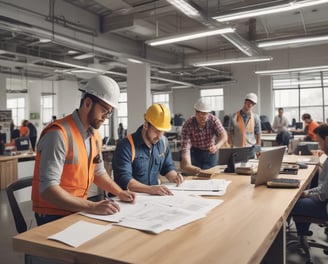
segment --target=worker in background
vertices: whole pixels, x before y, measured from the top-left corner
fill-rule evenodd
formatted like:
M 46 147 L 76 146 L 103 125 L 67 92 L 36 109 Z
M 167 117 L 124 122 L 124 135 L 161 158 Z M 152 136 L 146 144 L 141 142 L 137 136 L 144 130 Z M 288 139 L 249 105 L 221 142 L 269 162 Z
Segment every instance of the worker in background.
M 248 147 L 256 145 L 261 147 L 261 123 L 260 119 L 258 115 L 252 112 L 253 107 L 257 104 L 257 95 L 254 93 L 249 93 L 245 96 L 244 103 L 242 109 L 232 115 L 228 129 L 228 142 L 231 147 Z
M 288 130 L 289 121 L 288 120 L 284 115 L 284 110 L 281 106 L 279 109 L 278 107 L 278 115 L 275 116 L 274 121 L 272 125 L 273 132 L 277 133 L 276 137 L 276 141 L 278 145 L 286 145 L 288 148 L 289 144 L 289 141 L 291 137 L 291 133 Z
M 29 137 L 31 144 L 32 150 L 35 151 L 35 147 L 37 138 L 37 130 L 34 124 L 30 122 L 29 121 L 27 125 L 29 129 Z
M 111 78 L 104 76 L 98 76 L 89 80 L 85 86 L 81 88 L 82 94 L 79 108 L 71 114 L 48 125 L 42 132 L 37 146 L 32 191 L 33 208 L 38 226 L 70 214 L 80 211 L 103 215 L 114 214 L 120 210 L 119 205 L 113 201 L 105 200 L 94 202 L 86 199 L 92 182 L 100 188 L 116 196 L 121 200 L 127 202 L 134 202 L 135 196 L 133 192 L 122 190 L 109 176 L 105 169 L 101 151 L 102 141 L 97 129 L 111 116 L 113 108 L 117 107 L 120 93 L 118 84 Z
M 313 132 L 315 128 L 319 126 L 319 124 L 315 121 L 312 118 L 310 114 L 306 113 L 305 112 L 302 116 L 302 119 L 305 124 L 305 128 L 304 129 L 306 136 L 304 137 L 304 141 L 316 141 L 316 136 L 314 132 Z
M 20 129 L 19 127 L 20 133 L 20 137 L 28 137 L 29 135 L 28 120 L 23 120 Z
M 217 117 L 210 113 L 211 111 L 210 105 L 204 98 L 200 98 L 194 105 L 195 115 L 187 119 L 182 129 L 181 159 L 181 169 L 185 172 L 191 173 L 195 175 L 199 174 L 201 170 L 210 168 L 216 166 L 218 161 L 218 154 L 217 156 L 218 149 L 222 147 L 227 141 L 227 134 L 221 122 Z
M 169 109 L 164 104 L 152 104 L 147 110 L 144 116 L 144 123 L 133 134 L 129 134 L 119 142 L 113 155 L 112 163 L 114 175 L 114 180 L 119 184 L 122 189 L 127 189 L 136 192 L 140 192 L 155 195 L 173 195 L 165 185 L 161 185 L 159 181 L 159 175 L 165 176 L 169 182 L 173 182 L 178 185 L 183 181 L 183 177 L 177 172 L 172 158 L 169 144 L 167 139 L 163 133 L 171 130 L 170 117 L 171 117 Z

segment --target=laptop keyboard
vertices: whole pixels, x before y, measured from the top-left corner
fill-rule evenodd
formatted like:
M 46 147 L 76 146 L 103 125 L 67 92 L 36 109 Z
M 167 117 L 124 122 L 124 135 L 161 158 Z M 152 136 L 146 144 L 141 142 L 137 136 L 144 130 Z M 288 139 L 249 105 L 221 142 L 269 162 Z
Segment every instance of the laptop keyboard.
M 273 188 L 298 188 L 300 184 L 300 180 L 296 179 L 282 178 L 278 178 L 267 182 L 267 186 Z

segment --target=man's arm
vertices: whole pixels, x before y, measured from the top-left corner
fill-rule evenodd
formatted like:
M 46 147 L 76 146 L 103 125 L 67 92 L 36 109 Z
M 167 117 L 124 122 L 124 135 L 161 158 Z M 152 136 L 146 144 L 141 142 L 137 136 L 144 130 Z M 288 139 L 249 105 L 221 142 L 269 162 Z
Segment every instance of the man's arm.
M 114 182 L 107 172 L 104 172 L 103 174 L 95 176 L 94 181 L 95 184 L 102 189 L 116 196 L 121 200 L 127 202 L 133 202 L 135 198 L 135 194 L 133 192 L 127 191 L 122 190 L 118 184 Z
M 128 184 L 128 189 L 131 191 L 143 193 L 147 193 L 153 195 L 172 195 L 171 191 L 164 185 L 147 185 L 140 182 L 134 179 L 131 179 Z

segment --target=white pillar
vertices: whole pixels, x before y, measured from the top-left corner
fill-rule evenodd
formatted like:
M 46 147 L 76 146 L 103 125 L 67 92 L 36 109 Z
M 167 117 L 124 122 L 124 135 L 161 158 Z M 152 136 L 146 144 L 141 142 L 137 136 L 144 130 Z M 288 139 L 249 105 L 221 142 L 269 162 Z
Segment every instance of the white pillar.
M 7 102 L 6 85 L 6 77 L 4 75 L 0 74 L 0 110 L 5 110 L 7 107 L 6 100 Z
M 151 94 L 150 69 L 150 65 L 147 63 L 137 63 L 129 62 L 127 70 L 127 89 L 128 111 L 128 133 L 132 133 L 143 123 L 144 119 L 144 114 L 147 108 L 151 105 L 152 101 Z

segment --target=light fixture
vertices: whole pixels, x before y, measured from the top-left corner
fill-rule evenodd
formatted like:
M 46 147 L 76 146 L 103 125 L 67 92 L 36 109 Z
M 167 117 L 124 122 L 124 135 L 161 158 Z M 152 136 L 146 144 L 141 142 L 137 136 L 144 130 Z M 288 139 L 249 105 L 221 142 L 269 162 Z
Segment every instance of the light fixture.
M 305 0 L 301 1 L 292 1 L 288 3 L 283 4 L 274 6 L 270 6 L 251 10 L 247 10 L 224 15 L 220 15 L 212 18 L 220 22 L 225 22 L 230 21 L 247 18 L 271 14 L 284 12 L 302 8 L 321 4 L 328 3 L 328 0 Z
M 156 46 L 174 43 L 183 41 L 188 40 L 200 38 L 217 35 L 222 34 L 231 33 L 235 31 L 235 28 L 229 27 L 225 28 L 224 28 L 212 30 L 201 31 L 177 35 L 150 40 L 146 41 L 145 43 L 151 46 Z
M 134 63 L 138 63 L 139 64 L 144 63 L 142 61 L 130 58 L 126 59 L 130 62 Z
M 319 36 L 305 37 L 295 38 L 280 40 L 266 41 L 258 43 L 257 45 L 259 48 L 274 47 L 279 46 L 296 44 L 305 43 L 311 42 L 311 44 L 314 44 L 314 42 L 327 41 L 328 39 L 328 35 L 324 35 L 326 36 Z
M 94 57 L 95 55 L 92 53 L 87 53 L 79 55 L 73 57 L 74 59 L 81 60 Z
M 222 65 L 229 64 L 246 63 L 255 62 L 266 61 L 270 61 L 274 58 L 270 57 L 263 56 L 259 57 L 253 57 L 235 58 L 209 61 L 195 63 L 192 65 L 198 67 L 209 66 Z
M 322 66 L 315 66 L 307 67 L 295 68 L 283 69 L 269 70 L 255 71 L 255 74 L 262 75 L 275 75 L 284 73 L 297 72 L 302 72 L 306 73 L 322 71 L 328 71 L 328 65 L 324 65 Z
M 199 11 L 192 6 L 187 2 L 183 0 L 167 0 L 167 2 L 174 6 L 186 15 L 189 16 L 193 17 L 198 16 L 200 15 Z
M 39 38 L 39 43 L 47 43 L 51 42 L 51 39 L 45 38 Z

